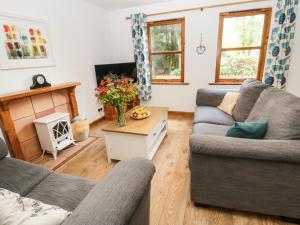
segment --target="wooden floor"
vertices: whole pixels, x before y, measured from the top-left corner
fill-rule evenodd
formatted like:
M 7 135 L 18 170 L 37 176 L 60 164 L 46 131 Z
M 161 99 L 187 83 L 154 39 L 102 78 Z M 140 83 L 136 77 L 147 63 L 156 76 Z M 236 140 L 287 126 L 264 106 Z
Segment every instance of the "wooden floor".
M 156 155 L 153 161 L 157 170 L 152 182 L 151 203 L 151 225 L 288 225 L 274 217 L 265 216 L 249 213 L 239 212 L 214 208 L 202 209 L 204 208 L 196 208 L 191 201 L 189 193 L 190 183 L 190 173 L 188 167 L 188 158 L 189 154 L 188 141 L 192 125 L 192 118 L 189 116 L 170 116 L 168 134 Z M 114 167 L 115 163 L 109 165 L 107 161 L 104 139 L 102 135 L 101 128 L 106 122 L 102 121 L 92 127 L 91 135 L 102 137 L 95 143 L 90 146 L 66 164 L 55 171 L 57 171 L 92 179 L 100 180 Z

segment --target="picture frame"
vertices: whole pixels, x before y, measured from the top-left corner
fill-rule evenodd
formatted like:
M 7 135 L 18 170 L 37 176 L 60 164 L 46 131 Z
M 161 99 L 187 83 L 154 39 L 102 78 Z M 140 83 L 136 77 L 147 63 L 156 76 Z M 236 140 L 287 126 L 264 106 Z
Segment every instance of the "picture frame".
M 53 54 L 52 50 L 48 24 L 45 20 L 10 14 L 0 12 L 0 70 L 20 69 L 24 68 L 47 67 L 55 66 Z

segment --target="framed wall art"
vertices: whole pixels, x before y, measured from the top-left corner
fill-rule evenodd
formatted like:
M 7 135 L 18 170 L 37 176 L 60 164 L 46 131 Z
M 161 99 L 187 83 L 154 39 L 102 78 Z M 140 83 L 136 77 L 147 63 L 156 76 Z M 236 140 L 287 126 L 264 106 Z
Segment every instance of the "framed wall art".
M 49 31 L 48 26 L 46 22 L 42 20 L 7 14 L 1 13 L 0 11 L 0 70 L 13 69 L 29 68 L 38 67 L 43 67 L 54 66 L 54 62 L 53 55 L 50 43 Z

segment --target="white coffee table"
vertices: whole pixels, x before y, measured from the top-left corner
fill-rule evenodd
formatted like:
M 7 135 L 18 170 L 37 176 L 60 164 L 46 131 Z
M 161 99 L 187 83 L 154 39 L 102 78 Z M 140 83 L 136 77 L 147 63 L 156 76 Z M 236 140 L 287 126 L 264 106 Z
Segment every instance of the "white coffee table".
M 110 163 L 112 159 L 117 160 L 123 160 L 136 157 L 142 157 L 147 159 L 152 160 L 160 145 L 167 133 L 168 115 L 168 108 L 162 107 L 146 107 L 151 112 L 151 116 L 149 118 L 142 120 L 135 120 L 130 117 L 132 110 L 126 113 L 128 125 L 124 127 L 117 127 L 115 121 L 108 124 L 102 128 L 105 137 L 108 160 Z

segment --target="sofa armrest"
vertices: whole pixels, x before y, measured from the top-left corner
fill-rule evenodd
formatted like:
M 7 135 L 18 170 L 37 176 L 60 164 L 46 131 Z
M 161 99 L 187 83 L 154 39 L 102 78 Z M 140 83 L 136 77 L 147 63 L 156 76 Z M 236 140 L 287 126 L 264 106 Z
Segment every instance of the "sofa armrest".
M 70 217 L 66 219 L 66 220 L 62 225 L 128 225 L 142 201 L 149 190 L 150 184 L 155 171 L 153 164 L 150 161 L 142 159 L 130 159 L 132 160 L 123 161 L 117 164 L 115 168 L 111 172 L 104 180 L 96 185 L 74 211 Z M 149 219 L 145 217 L 145 221 Z
M 222 101 L 227 92 L 237 92 L 240 90 L 236 89 L 200 89 L 197 91 L 196 104 L 199 106 L 209 106 L 216 107 L 221 104 Z
M 257 160 L 278 161 L 286 162 L 299 163 L 300 161 L 300 140 L 262 140 L 244 139 L 210 135 L 194 134 L 190 137 L 190 144 L 191 154 L 195 153 L 198 154 L 208 155 L 221 157 L 238 158 L 244 158 Z

